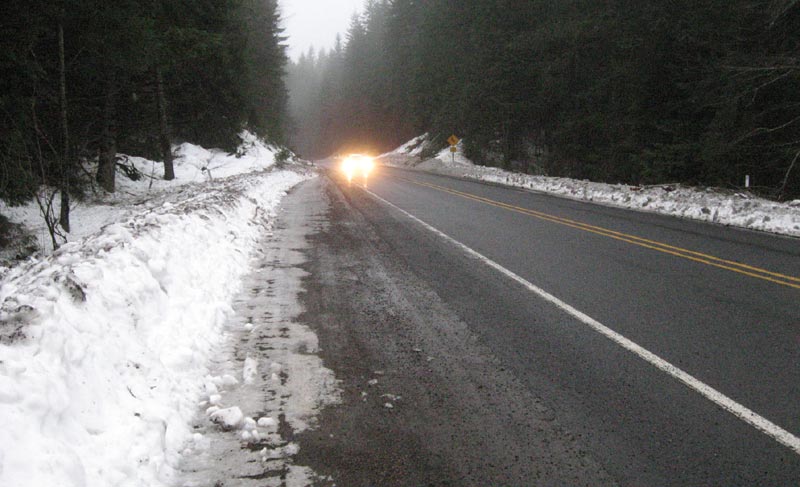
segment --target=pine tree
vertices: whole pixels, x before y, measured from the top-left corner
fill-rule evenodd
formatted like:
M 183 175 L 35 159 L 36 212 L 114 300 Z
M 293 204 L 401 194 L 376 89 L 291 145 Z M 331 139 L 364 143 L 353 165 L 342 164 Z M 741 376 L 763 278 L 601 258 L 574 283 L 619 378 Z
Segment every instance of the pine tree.
M 284 124 L 286 96 L 283 78 L 285 56 L 276 1 L 236 0 L 182 2 L 175 0 L 156 2 L 121 0 L 115 2 L 62 0 L 55 2 L 9 0 L 0 7 L 0 198 L 17 203 L 39 194 L 38 187 L 59 188 L 63 199 L 62 226 L 69 229 L 69 197 L 80 197 L 90 181 L 77 170 L 79 161 L 98 160 L 97 182 L 109 192 L 115 189 L 116 151 L 149 157 L 163 157 L 166 178 L 173 177 L 171 145 L 179 139 L 228 148 L 236 147 L 240 130 L 247 126 L 274 139 L 279 138 Z M 53 209 L 49 195 L 42 204 L 45 214 Z M 248 8 L 257 15 L 245 15 Z

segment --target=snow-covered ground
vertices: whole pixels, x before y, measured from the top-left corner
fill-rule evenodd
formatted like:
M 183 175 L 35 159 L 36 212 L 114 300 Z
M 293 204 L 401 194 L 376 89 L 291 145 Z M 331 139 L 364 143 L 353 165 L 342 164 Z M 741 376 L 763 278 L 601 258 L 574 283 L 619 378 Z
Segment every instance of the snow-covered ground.
M 409 168 L 453 176 L 496 183 L 543 192 L 563 197 L 623 208 L 663 214 L 791 236 L 800 236 L 800 199 L 783 204 L 760 198 L 744 192 L 737 193 L 710 188 L 696 188 L 677 185 L 666 185 L 639 187 L 621 184 L 609 184 L 563 178 L 527 175 L 474 164 L 463 155 L 460 146 L 457 153 L 452 154 L 449 149 L 442 150 L 436 157 L 423 161 L 419 159 L 426 136 L 421 136 L 378 158 L 384 165 Z
M 174 148 L 176 180 L 163 181 L 163 165 L 138 157 L 122 156 L 122 163 L 135 167 L 143 177 L 138 181 L 133 181 L 118 170 L 116 181 L 116 191 L 113 195 L 102 192 L 91 195 L 86 202 L 73 201 L 71 208 L 72 233 L 67 236 L 71 242 L 95 233 L 108 224 L 119 221 L 142 211 L 142 205 L 148 205 L 166 192 L 183 191 L 179 199 L 192 191 L 188 186 L 249 172 L 264 170 L 273 166 L 277 149 L 263 143 L 250 133 L 244 131 L 241 135 L 242 142 L 236 155 L 216 149 L 209 150 L 189 143 L 182 144 Z M 17 223 L 22 223 L 35 235 L 39 245 L 46 253 L 52 251 L 52 244 L 38 206 L 32 202 L 24 206 L 10 207 L 0 199 L 0 213 Z M 59 198 L 55 202 L 57 215 Z
M 172 483 L 186 445 L 202 443 L 190 426 L 202 402 L 219 403 L 225 390 L 247 381 L 252 370 L 237 378 L 211 375 L 209 366 L 224 338 L 223 327 L 234 314 L 232 304 L 250 267 L 253 249 L 271 230 L 276 210 L 287 190 L 313 175 L 298 166 L 285 170 L 269 170 L 274 163 L 273 149 L 248 136 L 238 157 L 185 144 L 179 147 L 175 182 L 146 178 L 133 182 L 118 174 L 119 192 L 76 207 L 71 216 L 75 232 L 54 254 L 34 257 L 11 268 L 0 267 L 0 439 L 0 485 L 9 487 L 36 486 L 160 486 Z M 226 427 L 271 427 L 270 418 L 238 418 L 234 404 L 229 408 L 209 409 L 210 418 Z M 32 206 L 0 210 L 13 220 L 41 230 L 37 210 Z M 137 157 L 128 159 L 143 173 L 158 176 L 161 166 Z

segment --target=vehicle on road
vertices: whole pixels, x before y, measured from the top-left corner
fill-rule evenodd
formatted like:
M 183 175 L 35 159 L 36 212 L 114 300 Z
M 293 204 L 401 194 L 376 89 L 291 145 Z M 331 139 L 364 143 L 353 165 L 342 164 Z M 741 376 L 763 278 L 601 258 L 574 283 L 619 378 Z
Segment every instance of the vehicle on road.
M 359 175 L 363 177 L 364 184 L 366 184 L 367 180 L 375 165 L 373 158 L 369 156 L 361 154 L 351 154 L 343 158 L 341 168 L 347 178 L 348 183 L 352 183 L 353 178 L 359 176 Z

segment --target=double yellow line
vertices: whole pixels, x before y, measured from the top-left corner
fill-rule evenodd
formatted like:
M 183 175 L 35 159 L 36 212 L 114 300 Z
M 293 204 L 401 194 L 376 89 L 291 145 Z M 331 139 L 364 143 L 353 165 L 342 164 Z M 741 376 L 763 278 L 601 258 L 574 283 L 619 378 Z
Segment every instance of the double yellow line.
M 792 288 L 800 289 L 800 278 L 781 274 L 745 264 L 686 249 L 660 242 L 576 221 L 497 201 L 434 184 L 404 178 L 400 178 L 404 181 L 504 209 L 534 217 L 543 220 L 621 241 L 699 263 L 715 267 Z

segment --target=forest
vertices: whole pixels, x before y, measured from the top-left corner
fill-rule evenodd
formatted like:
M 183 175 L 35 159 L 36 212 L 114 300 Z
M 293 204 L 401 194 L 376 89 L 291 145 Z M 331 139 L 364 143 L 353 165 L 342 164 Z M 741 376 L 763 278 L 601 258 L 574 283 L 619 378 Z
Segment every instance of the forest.
M 0 200 L 13 204 L 37 199 L 52 235 L 55 226 L 69 232 L 70 198 L 80 198 L 93 184 L 113 193 L 117 170 L 124 170 L 116 155 L 121 153 L 143 156 L 164 162 L 163 179 L 174 178 L 172 144 L 182 141 L 230 149 L 238 146 L 238 134 L 245 128 L 274 142 L 285 137 L 287 93 L 283 76 L 287 60 L 277 0 L 113 0 L 4 0 L 0 9 Z M 96 161 L 96 173 L 87 174 L 85 161 Z M 51 215 L 58 206 L 61 214 Z
M 445 146 L 447 137 L 454 133 L 464 140 L 466 156 L 477 162 L 530 173 L 634 184 L 683 183 L 741 189 L 749 175 L 756 193 L 782 200 L 800 197 L 800 2 L 796 0 L 530 0 L 523 2 L 503 0 L 369 0 L 334 49 L 318 52 L 313 49 L 289 65 L 290 108 L 296 126 L 291 139 L 295 148 L 306 157 L 322 157 L 341 151 L 383 152 L 426 132 L 432 151 Z
M 740 189 L 749 175 L 756 193 L 783 201 L 800 195 L 800 0 L 557 0 L 459 0 L 368 0 L 332 50 L 309 51 L 296 60 L 288 60 L 278 0 L 59 0 L 7 0 L 0 8 L 0 199 L 12 204 L 38 199 L 44 214 L 56 207 L 63 211 L 48 221 L 68 231 L 70 198 L 80 198 L 92 183 L 113 192 L 121 152 L 164 161 L 163 178 L 172 178 L 172 144 L 183 141 L 228 149 L 236 147 L 240 131 L 245 128 L 273 142 L 287 143 L 303 157 L 316 158 L 347 151 L 380 153 L 427 132 L 431 153 L 444 146 L 451 133 L 463 138 L 466 155 L 476 162 L 529 173 L 635 184 L 682 183 Z M 96 172 L 87 175 L 85 161 L 96 161 Z

